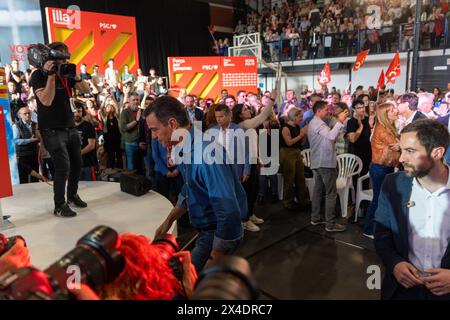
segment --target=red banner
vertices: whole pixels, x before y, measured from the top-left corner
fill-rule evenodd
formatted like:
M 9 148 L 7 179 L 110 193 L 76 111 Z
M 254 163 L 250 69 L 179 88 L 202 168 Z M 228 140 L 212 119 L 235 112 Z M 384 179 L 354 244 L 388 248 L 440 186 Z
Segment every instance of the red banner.
M 401 68 L 399 55 L 398 51 L 397 51 L 387 70 L 385 75 L 387 79 L 387 83 L 391 83 L 394 84 L 396 80 L 396 78 L 400 76 Z
M 384 71 L 382 68 L 378 81 L 377 86 L 377 90 L 382 89 L 385 87 L 385 76 Z
M 325 85 L 332 81 L 331 80 L 330 64 L 328 62 L 324 67 L 320 74 L 318 76 L 317 80 L 320 85 Z
M 367 56 L 369 52 L 369 50 L 366 50 L 359 53 L 358 54 L 356 60 L 354 64 L 353 71 L 357 71 L 358 70 L 362 67 Z
M 82 63 L 86 63 L 88 71 L 92 71 L 93 65 L 97 64 L 103 74 L 108 61 L 112 57 L 115 61 L 115 66 L 121 74 L 126 63 L 129 66 L 130 72 L 135 72 L 139 66 L 139 61 L 135 17 L 90 12 L 75 10 L 46 7 L 46 15 L 48 30 L 47 30 L 50 42 L 59 41 L 63 42 L 69 47 L 69 51 L 72 56 L 70 61 L 78 66 Z
M 256 57 L 215 57 L 169 57 L 168 59 L 170 86 L 172 90 L 171 94 L 177 97 L 179 89 L 186 89 L 187 93 L 195 95 L 202 99 L 211 98 L 217 101 L 221 98 L 221 89 L 227 89 L 229 94 L 236 96 L 236 94 L 239 90 L 243 90 L 257 94 L 257 84 L 258 80 L 257 71 L 257 61 Z
M 2 106 L 0 106 L 0 198 L 8 197 L 13 195 L 12 191 L 11 178 L 9 164 L 8 149 L 6 135 L 6 130 L 5 121 L 4 110 Z

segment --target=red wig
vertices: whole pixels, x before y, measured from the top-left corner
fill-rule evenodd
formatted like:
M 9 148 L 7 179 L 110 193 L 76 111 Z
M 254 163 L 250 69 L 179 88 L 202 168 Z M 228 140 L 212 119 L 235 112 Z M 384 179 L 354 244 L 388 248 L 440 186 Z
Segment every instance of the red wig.
M 152 244 L 149 238 L 141 235 L 124 234 L 120 236 L 120 244 L 118 251 L 124 256 L 126 263 L 124 270 L 114 282 L 103 287 L 101 294 L 103 299 L 136 300 L 164 300 L 173 299 L 176 294 L 181 293 L 181 286 L 170 267 L 167 259 L 162 252 L 160 247 Z

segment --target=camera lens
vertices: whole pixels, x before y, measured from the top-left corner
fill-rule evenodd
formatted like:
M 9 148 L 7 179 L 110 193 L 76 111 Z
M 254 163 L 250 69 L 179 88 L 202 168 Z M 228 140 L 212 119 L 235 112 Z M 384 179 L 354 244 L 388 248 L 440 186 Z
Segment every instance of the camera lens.
M 180 259 L 172 256 L 180 250 L 179 245 L 176 238 L 173 234 L 166 234 L 163 238 L 152 241 L 152 245 L 158 246 L 161 250 L 161 254 L 163 258 L 167 261 L 169 266 L 172 270 L 176 278 L 180 281 L 182 281 L 183 275 L 183 269 L 182 264 Z
M 122 255 L 116 250 L 118 243 L 118 235 L 116 231 L 106 226 L 98 226 L 84 236 L 77 242 L 77 246 L 55 263 L 45 270 L 48 275 L 61 286 L 66 286 L 68 277 L 72 274 L 68 272 L 70 266 L 78 267 L 81 273 L 81 282 L 86 284 L 95 289 L 104 284 L 111 282 L 121 273 L 125 266 L 125 261 Z
M 192 299 L 197 300 L 253 300 L 258 298 L 258 291 L 252 279 L 250 267 L 247 261 L 241 257 L 233 256 L 225 256 L 212 263 L 209 268 L 201 272 L 197 281 L 195 291 Z
M 158 246 L 161 248 L 166 259 L 169 260 L 171 256 L 175 253 L 179 251 L 179 246 L 175 236 L 172 234 L 165 234 L 163 238 L 155 240 L 151 243 Z

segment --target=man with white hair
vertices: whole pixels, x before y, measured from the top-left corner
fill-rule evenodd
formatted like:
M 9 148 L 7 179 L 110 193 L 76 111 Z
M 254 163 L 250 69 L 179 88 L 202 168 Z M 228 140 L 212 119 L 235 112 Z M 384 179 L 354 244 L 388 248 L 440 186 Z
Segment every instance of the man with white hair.
M 434 103 L 434 94 L 428 92 L 418 93 L 418 110 L 424 114 L 427 118 L 432 119 L 436 119 L 437 117 L 436 113 L 433 111 Z
M 301 108 L 301 104 L 299 100 L 298 102 L 295 93 L 295 91 L 291 89 L 290 89 L 286 91 L 286 98 L 282 104 L 281 105 L 279 111 L 279 115 L 284 115 L 286 107 L 287 107 L 292 104 L 295 104 L 297 108 Z

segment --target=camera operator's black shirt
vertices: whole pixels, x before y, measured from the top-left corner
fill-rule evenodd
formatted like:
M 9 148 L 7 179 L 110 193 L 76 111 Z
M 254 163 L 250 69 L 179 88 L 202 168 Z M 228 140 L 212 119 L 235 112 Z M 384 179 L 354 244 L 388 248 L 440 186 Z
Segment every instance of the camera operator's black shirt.
M 81 141 L 81 149 L 83 149 L 87 146 L 89 142 L 88 140 L 91 139 L 96 139 L 96 135 L 95 130 L 91 123 L 87 122 L 88 121 L 84 121 L 79 124 L 76 128 L 78 131 Z M 96 151 L 95 149 L 83 155 L 82 156 L 82 166 L 85 167 L 90 167 L 98 165 L 97 164 L 97 160 Z
M 9 81 L 15 83 L 15 88 L 16 88 L 14 93 L 19 93 L 19 95 L 22 91 L 22 87 L 21 82 L 24 81 L 25 81 L 25 76 L 23 72 L 19 70 L 17 71 L 11 71 L 13 74 L 21 79 L 21 81 L 17 82 L 13 76 L 10 77 Z
M 74 118 L 70 103 L 70 98 L 66 88 L 58 76 L 55 76 L 55 95 L 51 105 L 47 107 L 42 104 L 37 96 L 36 97 L 37 104 L 38 124 L 40 130 L 51 129 L 55 129 L 74 128 L 75 126 Z M 33 72 L 30 79 L 30 86 L 33 87 L 34 92 L 41 88 L 45 88 L 48 76 L 38 69 Z M 74 79 L 67 79 L 68 87 L 71 91 L 74 86 Z

